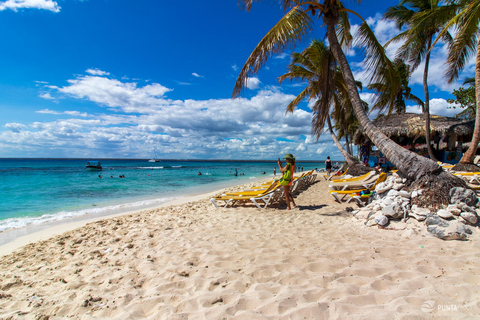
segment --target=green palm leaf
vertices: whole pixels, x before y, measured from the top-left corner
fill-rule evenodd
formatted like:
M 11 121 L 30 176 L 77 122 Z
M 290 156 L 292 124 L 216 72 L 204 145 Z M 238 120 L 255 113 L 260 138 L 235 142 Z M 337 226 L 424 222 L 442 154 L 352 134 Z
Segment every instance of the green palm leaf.
M 299 41 L 303 40 L 308 32 L 312 30 L 312 21 L 310 17 L 299 8 L 295 7 L 284 16 L 263 38 L 248 58 L 237 79 L 232 96 L 234 97 L 239 96 L 244 89 L 248 78 L 258 72 L 270 57 L 274 55 L 282 52 L 288 48 L 293 48 Z M 250 3 L 252 1 L 244 1 Z

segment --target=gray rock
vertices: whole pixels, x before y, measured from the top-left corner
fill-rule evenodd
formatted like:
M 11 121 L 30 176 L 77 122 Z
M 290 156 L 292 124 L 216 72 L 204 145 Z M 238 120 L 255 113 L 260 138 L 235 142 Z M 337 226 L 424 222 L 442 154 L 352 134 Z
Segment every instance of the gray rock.
M 457 207 L 458 206 L 454 204 L 450 204 L 446 209 L 448 211 L 452 213 L 453 215 L 458 216 L 459 216 L 462 211 L 462 210 Z
M 463 211 L 471 212 L 472 213 L 476 213 L 476 209 L 473 207 L 467 205 L 463 203 L 461 204 L 456 205 Z
M 387 224 L 389 220 L 388 219 L 387 217 L 383 215 L 378 215 L 380 216 L 375 216 L 374 220 L 378 225 L 383 226 Z
M 411 197 L 414 198 L 422 194 L 423 192 L 423 190 L 421 189 L 417 190 L 412 191 Z
M 478 218 L 476 214 L 469 212 L 462 212 L 460 215 L 460 217 L 464 219 L 467 222 L 473 225 L 477 223 L 478 222 Z
M 440 217 L 444 219 L 449 219 L 453 218 L 453 214 L 451 212 L 444 209 L 439 209 L 441 210 L 438 210 L 436 214 Z
M 365 225 L 369 227 L 377 225 L 376 221 L 373 219 L 371 220 L 369 220 Z
M 394 190 L 400 190 L 406 185 L 402 183 L 398 184 L 394 184 L 393 187 Z
M 410 212 L 408 215 L 411 217 L 415 218 L 418 221 L 422 221 L 426 219 L 426 216 L 419 215 L 414 213 L 415 212 Z
M 384 206 L 388 206 L 392 204 L 394 202 L 392 198 L 387 196 L 388 197 L 385 197 L 382 201 L 382 202 Z
M 431 213 L 430 209 L 426 208 L 422 208 L 417 206 L 418 205 L 413 205 L 411 209 L 415 214 L 419 215 L 426 216 Z
M 445 228 L 449 226 L 449 223 L 443 219 L 436 215 L 430 214 L 427 215 L 426 225 L 429 226 L 434 226 L 445 227 Z
M 449 194 L 451 198 L 451 203 L 454 204 L 464 203 L 468 205 L 469 206 L 475 206 L 478 200 L 478 199 L 474 190 L 458 187 L 457 187 L 450 189 L 450 190 Z
M 382 214 L 387 217 L 392 219 L 396 219 L 403 218 L 404 214 L 402 207 L 395 203 L 392 204 L 387 206 L 386 205 L 383 209 L 382 207 Z
M 447 222 L 438 216 L 429 214 L 426 221 L 427 231 L 433 235 L 443 240 L 466 240 L 468 234 L 472 234 L 472 231 L 468 227 L 461 223 L 455 220 Z
M 403 190 L 402 190 L 398 192 L 399 195 L 404 198 L 410 199 L 411 195 L 411 193 L 407 191 Z
M 391 189 L 393 185 L 387 181 L 380 183 L 376 186 L 375 191 L 378 193 L 376 194 L 381 194 Z
M 362 210 L 364 211 L 359 211 L 355 214 L 354 215 L 355 218 L 360 219 L 365 219 L 369 216 L 370 212 L 371 211 L 366 211 Z
M 391 197 L 392 198 L 396 197 L 397 195 L 398 197 L 399 192 L 397 190 L 391 189 L 392 190 L 388 191 L 387 196 Z

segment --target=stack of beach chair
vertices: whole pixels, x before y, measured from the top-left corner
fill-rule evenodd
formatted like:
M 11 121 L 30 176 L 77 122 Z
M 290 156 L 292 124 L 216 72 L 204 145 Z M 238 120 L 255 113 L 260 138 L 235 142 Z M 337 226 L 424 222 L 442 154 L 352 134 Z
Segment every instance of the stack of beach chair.
M 278 180 L 274 180 L 262 185 L 246 190 L 239 192 L 227 193 L 211 198 L 210 200 L 217 209 L 220 205 L 216 202 L 223 202 L 223 207 L 233 206 L 237 204 L 253 204 L 259 208 L 265 208 L 270 205 L 276 203 L 281 203 L 285 200 L 283 188 L 282 186 L 278 184 Z M 294 177 L 294 179 L 291 188 L 292 195 L 295 195 L 305 189 L 316 180 L 316 173 L 315 175 L 313 170 L 298 177 Z

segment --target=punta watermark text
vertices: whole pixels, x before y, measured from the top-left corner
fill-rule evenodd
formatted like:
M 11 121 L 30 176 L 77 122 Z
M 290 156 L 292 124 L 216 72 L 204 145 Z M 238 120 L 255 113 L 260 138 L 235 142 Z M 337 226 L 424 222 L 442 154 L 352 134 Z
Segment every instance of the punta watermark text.
M 435 311 L 442 312 L 453 312 L 458 311 L 458 308 L 456 304 L 437 304 L 436 301 L 432 300 L 428 300 L 423 303 L 421 307 L 421 311 L 428 313 Z

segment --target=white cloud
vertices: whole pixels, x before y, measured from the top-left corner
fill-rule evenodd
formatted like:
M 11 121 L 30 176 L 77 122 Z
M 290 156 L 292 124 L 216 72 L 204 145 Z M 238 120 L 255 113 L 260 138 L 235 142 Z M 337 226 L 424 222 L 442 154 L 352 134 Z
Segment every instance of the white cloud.
M 13 132 L 15 133 L 19 133 L 22 129 L 26 127 L 25 125 L 18 123 L 8 123 L 4 125 L 6 126 L 5 127 L 9 129 Z
M 238 68 L 236 64 L 234 64 L 233 66 L 232 64 L 232 68 L 234 71 L 238 71 Z
M 429 104 L 430 114 L 452 117 L 461 112 L 464 109 L 459 108 L 455 109 L 452 108 L 452 104 L 449 104 L 445 99 L 441 99 L 433 98 L 435 99 L 431 99 Z M 418 113 L 422 113 L 421 107 L 419 106 L 407 106 L 406 112 Z
M 48 93 L 42 93 L 38 96 L 44 99 L 51 100 L 55 100 L 55 98 L 50 95 L 52 94 Z
M 288 55 L 290 54 L 285 53 L 287 52 L 283 52 L 279 54 L 274 56 L 274 59 L 282 59 L 282 60 L 290 56 Z
M 87 117 L 88 115 L 87 113 L 83 112 L 83 113 L 76 111 L 66 111 L 60 112 L 48 109 L 42 109 L 44 110 L 39 110 L 35 112 L 37 113 L 44 114 L 61 115 L 63 114 L 75 116 Z
M 261 82 L 257 77 L 249 77 L 246 82 L 246 87 L 249 89 L 253 90 L 258 89 Z
M 293 152 L 301 159 L 318 159 L 317 151 L 319 143 L 332 138 L 326 136 L 317 144 L 310 135 L 311 125 L 311 113 L 300 109 L 291 114 L 285 114 L 286 105 L 295 97 L 276 90 L 260 90 L 253 98 L 195 100 L 173 100 L 165 97 L 171 90 L 157 83 L 141 86 L 136 83 L 124 82 L 106 77 L 83 75 L 67 81 L 68 85 L 62 87 L 50 85 L 50 89 L 67 95 L 66 99 L 61 100 L 62 104 L 68 103 L 68 97 L 90 101 L 98 104 L 104 110 L 94 114 L 89 114 L 71 111 L 44 109 L 36 112 L 63 118 L 27 124 L 12 123 L 5 126 L 9 131 L 0 131 L 0 145 L 9 147 L 2 149 L 12 152 L 21 146 L 21 150 L 36 150 L 38 156 L 42 156 L 42 150 L 47 150 L 57 156 L 80 157 L 151 157 L 151 151 L 155 146 L 160 151 L 159 156 L 166 158 L 204 158 L 275 159 L 286 150 Z M 334 155 L 336 147 L 330 142 L 327 149 L 330 155 Z
M 60 8 L 56 1 L 48 0 L 8 0 L 0 3 L 0 11 L 8 9 L 15 11 L 17 11 L 20 9 L 39 9 L 48 10 L 54 12 L 59 12 Z
M 202 78 L 205 76 L 202 76 L 194 72 L 195 73 L 192 73 L 193 76 L 198 78 Z
M 97 69 L 87 69 L 86 71 L 88 74 L 100 76 L 106 76 L 110 75 L 110 73 Z
M 146 107 L 151 108 L 152 106 L 159 107 L 163 102 L 160 98 L 167 92 L 173 90 L 156 83 L 143 86 L 138 88 L 137 83 L 131 82 L 125 83 L 115 79 L 111 79 L 106 77 L 92 76 L 86 76 L 80 76 L 75 79 L 67 80 L 70 85 L 57 89 L 61 92 L 77 98 L 84 98 L 91 101 L 114 108 L 119 108 L 126 112 L 139 112 Z

